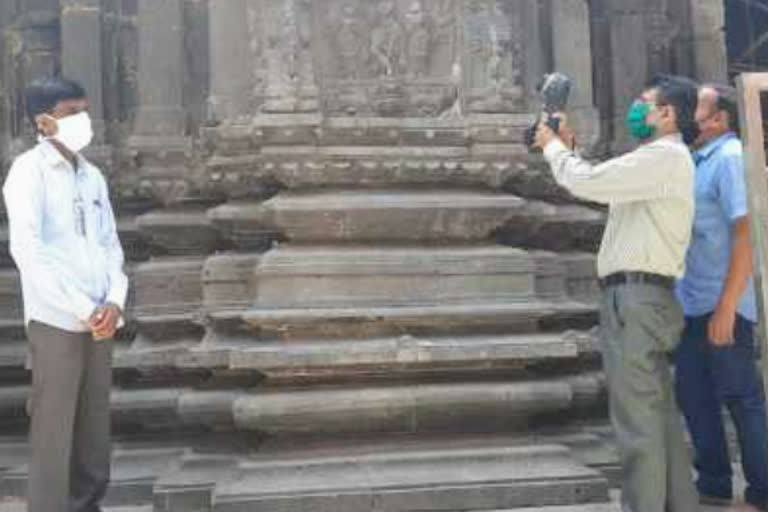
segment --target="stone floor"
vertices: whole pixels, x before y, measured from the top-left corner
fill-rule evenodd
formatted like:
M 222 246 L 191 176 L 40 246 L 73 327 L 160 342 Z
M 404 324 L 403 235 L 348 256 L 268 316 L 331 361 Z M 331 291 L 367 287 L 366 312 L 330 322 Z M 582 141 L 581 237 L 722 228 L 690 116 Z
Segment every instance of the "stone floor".
M 620 507 L 618 503 L 618 491 L 612 491 L 612 502 L 609 504 L 597 504 L 570 506 L 542 507 L 534 508 L 520 508 L 508 511 L 486 511 L 489 512 L 620 512 Z M 732 506 L 724 507 L 700 506 L 700 512 L 751 512 L 754 510 L 740 503 L 735 503 Z M 0 501 L 0 512 L 26 512 L 26 508 L 25 504 L 17 501 L 9 502 L 11 501 L 4 502 Z M 103 512 L 152 512 L 152 506 L 146 505 L 147 506 L 127 507 L 113 507 L 105 508 Z

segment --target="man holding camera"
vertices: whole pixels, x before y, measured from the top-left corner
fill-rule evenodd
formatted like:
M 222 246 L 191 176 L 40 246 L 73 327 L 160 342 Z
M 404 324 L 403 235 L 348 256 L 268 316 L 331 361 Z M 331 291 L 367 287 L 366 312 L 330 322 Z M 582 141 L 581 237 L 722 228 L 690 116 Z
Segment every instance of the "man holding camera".
M 683 314 L 674 294 L 675 280 L 682 276 L 694 212 L 693 178 L 695 168 L 686 144 L 695 138 L 694 114 L 697 98 L 695 85 L 688 80 L 676 77 L 659 77 L 652 81 L 628 109 L 627 128 L 640 143 L 638 149 L 598 165 L 591 164 L 573 152 L 573 138 L 562 116 L 557 134 L 543 121 L 537 128 L 534 145 L 542 149 L 556 181 L 576 197 L 610 206 L 608 220 L 598 257 L 598 271 L 602 292 L 600 313 L 602 353 L 609 384 L 611 418 L 618 444 L 622 469 L 622 508 L 628 512 L 685 512 L 697 510 L 698 503 L 693 485 L 680 416 L 675 402 L 667 355 L 676 348 L 683 325 Z

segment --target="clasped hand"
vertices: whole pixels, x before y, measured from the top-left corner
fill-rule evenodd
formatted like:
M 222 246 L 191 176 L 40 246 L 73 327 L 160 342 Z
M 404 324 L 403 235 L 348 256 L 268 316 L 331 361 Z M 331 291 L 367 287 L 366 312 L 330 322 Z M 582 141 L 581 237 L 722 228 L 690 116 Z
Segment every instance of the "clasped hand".
M 110 339 L 114 337 L 121 314 L 120 308 L 116 305 L 108 302 L 107 304 L 97 307 L 91 316 L 88 322 L 89 327 L 95 340 L 99 340 Z

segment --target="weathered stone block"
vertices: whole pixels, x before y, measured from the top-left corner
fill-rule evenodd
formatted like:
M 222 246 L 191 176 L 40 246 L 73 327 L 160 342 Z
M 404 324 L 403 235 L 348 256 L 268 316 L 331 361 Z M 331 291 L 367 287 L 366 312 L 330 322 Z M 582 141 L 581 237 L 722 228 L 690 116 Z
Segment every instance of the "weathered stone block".
M 149 240 L 155 254 L 182 255 L 203 255 L 213 252 L 220 242 L 218 233 L 207 217 L 204 209 L 169 209 L 165 210 L 158 210 L 139 216 L 136 221 L 140 233 Z
M 442 247 L 437 249 L 373 247 L 367 248 L 293 247 L 282 245 L 264 254 L 254 272 L 254 304 L 259 307 L 285 307 L 390 306 L 429 304 L 467 304 L 481 302 L 497 302 L 518 301 L 534 297 L 534 264 L 531 257 L 523 251 L 501 247 L 488 246 L 470 247 Z
M 286 510 L 343 511 L 378 510 L 392 512 L 404 510 L 478 510 L 503 509 L 535 504 L 557 504 L 605 501 L 607 496 L 607 483 L 598 473 L 576 462 L 563 446 L 522 446 L 427 449 L 344 457 L 322 458 L 306 460 L 242 463 L 240 475 L 216 486 L 214 497 L 214 510 L 218 512 Z
M 515 303 L 503 303 L 393 307 L 348 307 L 338 308 L 252 309 L 242 313 L 242 318 L 254 327 L 259 329 L 265 339 L 359 338 L 425 333 L 437 335 L 443 333 L 472 332 L 478 334 L 503 331 L 508 332 L 527 332 L 536 331 L 538 322 L 565 317 L 592 322 L 595 310 L 594 305 L 568 301 L 547 302 L 543 301 L 527 301 Z
M 254 291 L 252 280 L 254 271 L 261 258 L 260 254 L 224 253 L 219 253 L 206 258 L 202 273 L 203 302 L 206 310 L 233 309 L 243 308 L 252 302 Z
M 415 191 L 354 191 L 346 190 L 309 193 L 283 193 L 264 203 L 231 203 L 209 210 L 209 216 L 213 221 L 245 226 L 253 229 L 276 230 L 291 241 L 336 242 L 385 241 L 442 241 L 477 240 L 487 238 L 493 230 L 526 212 L 526 202 L 518 197 L 487 193 L 440 191 L 421 192 Z
M 135 312 L 138 317 L 145 316 L 155 316 L 165 314 L 193 314 L 198 312 L 202 304 L 202 291 L 201 278 L 205 259 L 198 257 L 177 257 L 156 259 L 136 265 L 133 274 L 133 283 L 135 290 Z
M 405 335 L 397 338 L 359 339 L 332 341 L 309 340 L 288 343 L 280 342 L 264 342 L 231 350 L 228 363 L 232 369 L 254 369 L 272 378 L 321 377 L 325 375 L 337 376 L 373 373 L 387 375 L 399 374 L 405 371 L 439 371 L 443 373 L 469 371 L 479 372 L 499 368 L 519 367 L 544 361 L 575 359 L 579 353 L 577 345 L 557 334 L 533 334 L 529 335 L 441 337 L 420 337 Z
M 544 203 L 530 203 L 529 215 L 509 221 L 495 232 L 501 243 L 518 247 L 527 247 L 555 251 L 579 250 L 593 252 L 598 248 L 602 235 L 606 216 L 604 212 L 583 206 L 575 205 L 556 205 Z
M 565 381 L 538 381 L 534 382 L 444 384 L 388 387 L 384 388 L 311 390 L 279 393 L 265 392 L 238 397 L 234 403 L 235 424 L 240 428 L 279 434 L 389 431 L 394 432 L 407 432 L 480 428 L 521 427 L 535 414 L 568 409 L 572 399 L 572 387 Z

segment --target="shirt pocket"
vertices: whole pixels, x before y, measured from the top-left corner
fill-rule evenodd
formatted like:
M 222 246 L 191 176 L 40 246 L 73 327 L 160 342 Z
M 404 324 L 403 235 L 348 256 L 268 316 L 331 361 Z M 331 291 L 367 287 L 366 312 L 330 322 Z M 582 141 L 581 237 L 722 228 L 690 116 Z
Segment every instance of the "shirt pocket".
M 63 173 L 54 172 L 49 172 L 45 179 L 44 198 L 44 209 L 43 230 L 50 235 L 58 237 L 75 233 L 76 229 L 75 220 L 75 198 L 71 181 L 67 180 L 68 176 Z

